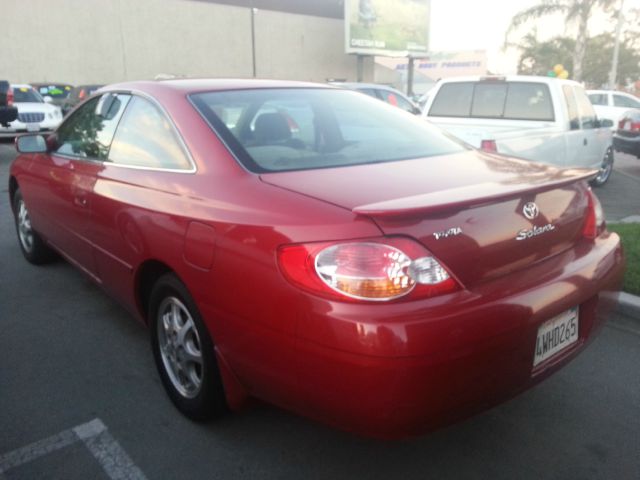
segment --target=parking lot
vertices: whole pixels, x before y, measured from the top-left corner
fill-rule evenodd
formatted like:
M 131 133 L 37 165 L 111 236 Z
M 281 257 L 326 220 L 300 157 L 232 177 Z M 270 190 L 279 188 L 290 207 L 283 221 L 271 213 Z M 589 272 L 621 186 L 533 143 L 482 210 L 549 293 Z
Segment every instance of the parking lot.
M 503 405 L 467 421 L 419 438 L 397 442 L 381 442 L 344 433 L 266 405 L 255 405 L 252 409 L 207 425 L 194 424 L 178 414 L 167 397 L 154 367 L 146 330 L 88 280 L 62 260 L 45 267 L 34 267 L 22 259 L 15 237 L 7 192 L 8 168 L 15 154 L 11 143 L 0 143 L 0 366 L 0 479 L 175 478 L 206 479 L 258 478 L 315 479 L 365 478 L 628 479 L 640 479 L 640 324 L 616 315 L 589 348 L 566 368 L 541 385 Z M 597 191 L 610 222 L 640 214 L 640 159 L 619 155 L 610 183 Z

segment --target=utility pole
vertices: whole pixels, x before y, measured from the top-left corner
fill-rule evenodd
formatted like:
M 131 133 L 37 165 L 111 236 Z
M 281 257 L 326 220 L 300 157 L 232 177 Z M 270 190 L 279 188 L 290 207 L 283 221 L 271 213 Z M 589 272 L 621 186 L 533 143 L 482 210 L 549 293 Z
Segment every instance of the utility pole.
M 256 53 L 255 30 L 255 15 L 257 10 L 254 6 L 254 2 L 255 1 L 251 0 L 250 8 L 251 18 L 250 16 L 251 22 L 251 40 L 252 62 L 252 77 L 255 78 L 257 74 L 256 69 Z
M 608 83 L 611 90 L 615 89 L 617 82 L 617 74 L 618 66 L 619 50 L 622 27 L 624 20 L 623 14 L 624 0 L 620 0 L 620 5 L 618 13 L 615 42 L 612 62 L 612 66 L 609 75 Z

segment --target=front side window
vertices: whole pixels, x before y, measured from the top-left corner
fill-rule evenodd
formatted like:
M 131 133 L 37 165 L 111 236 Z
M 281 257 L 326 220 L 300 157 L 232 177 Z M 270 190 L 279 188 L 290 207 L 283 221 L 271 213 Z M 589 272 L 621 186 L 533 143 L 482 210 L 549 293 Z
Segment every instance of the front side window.
M 119 124 L 109 151 L 108 160 L 116 164 L 153 168 L 184 170 L 193 168 L 184 150 L 181 146 L 176 132 L 169 121 L 160 109 L 148 100 L 136 96 L 131 101 L 124 116 Z
M 593 105 L 607 106 L 607 94 L 593 93 L 588 95 L 589 99 Z
M 564 85 L 562 88 L 569 119 L 570 127 L 571 130 L 580 130 L 580 122 L 577 102 L 574 95 L 572 87 L 568 85 Z
M 56 134 L 58 147 L 56 151 L 61 154 L 84 158 L 106 161 L 111 142 L 116 128 L 130 99 L 130 95 L 109 93 L 90 100 L 63 122 Z
M 613 94 L 613 100 L 614 106 L 618 107 L 631 108 L 640 108 L 640 101 L 623 95 Z
M 463 151 L 464 147 L 439 130 L 420 119 L 408 116 L 400 110 L 356 92 L 346 90 L 297 88 L 293 89 L 261 89 L 213 92 L 194 94 L 189 97 L 197 109 L 211 125 L 245 167 L 254 172 L 286 171 L 357 165 L 429 157 Z M 228 121 L 227 109 L 231 110 L 236 118 L 232 123 Z
M 584 90 L 580 87 L 575 87 L 574 90 L 577 103 L 581 126 L 582 129 L 591 129 L 596 128 L 596 122 L 597 116 L 591 103 Z

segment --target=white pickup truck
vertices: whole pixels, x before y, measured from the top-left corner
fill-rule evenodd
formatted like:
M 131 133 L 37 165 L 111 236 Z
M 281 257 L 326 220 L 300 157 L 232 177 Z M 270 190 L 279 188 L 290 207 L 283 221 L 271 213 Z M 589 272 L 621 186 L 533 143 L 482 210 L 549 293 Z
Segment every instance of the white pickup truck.
M 603 185 L 609 179 L 613 165 L 611 120 L 599 120 L 582 86 L 573 81 L 547 77 L 522 76 L 476 77 L 459 77 L 442 80 L 433 89 L 423 110 L 423 117 L 474 147 L 562 167 L 579 167 L 599 169 L 598 175 L 591 182 L 596 186 Z

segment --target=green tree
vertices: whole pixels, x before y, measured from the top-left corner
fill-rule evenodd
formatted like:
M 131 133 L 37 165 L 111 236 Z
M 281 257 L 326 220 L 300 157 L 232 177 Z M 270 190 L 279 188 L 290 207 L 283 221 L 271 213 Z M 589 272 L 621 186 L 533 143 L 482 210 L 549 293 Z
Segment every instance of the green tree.
M 562 63 L 567 71 L 572 72 L 573 66 L 572 52 L 575 43 L 574 39 L 567 37 L 557 37 L 544 42 L 538 42 L 534 32 L 524 37 L 519 48 L 521 52 L 518 67 L 518 73 L 529 75 L 544 75 L 558 63 Z M 607 83 L 614 44 L 614 35 L 605 33 L 588 39 L 583 64 L 584 71 L 582 80 L 593 86 L 599 87 Z M 636 37 L 632 35 L 626 35 L 620 46 L 618 69 L 618 76 L 621 80 L 638 78 L 640 74 L 640 52 L 635 46 Z
M 583 78 L 583 63 L 587 46 L 588 34 L 588 20 L 595 11 L 597 7 L 606 8 L 610 7 L 614 2 L 614 0 L 542 0 L 539 4 L 526 9 L 520 12 L 513 17 L 509 28 L 507 32 L 507 38 L 513 30 L 533 20 L 536 20 L 552 14 L 562 14 L 567 25 L 577 25 L 577 33 L 572 54 L 572 78 L 580 82 Z

